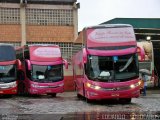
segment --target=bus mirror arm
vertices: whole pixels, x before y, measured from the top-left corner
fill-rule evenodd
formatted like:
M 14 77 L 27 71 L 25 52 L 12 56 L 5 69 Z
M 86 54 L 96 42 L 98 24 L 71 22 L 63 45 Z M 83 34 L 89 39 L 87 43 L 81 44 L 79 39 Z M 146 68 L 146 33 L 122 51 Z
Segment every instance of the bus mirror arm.
M 83 54 L 82 52 L 83 56 L 83 62 L 86 63 L 87 63 L 87 53 L 86 48 L 83 48 L 83 52 L 82 50 Z
M 65 69 L 68 69 L 68 64 L 67 60 L 63 59 L 63 64 L 65 65 Z
M 27 66 L 29 71 L 30 69 L 31 71 L 31 64 L 30 60 L 26 60 Z
M 143 48 L 144 47 L 138 46 L 137 47 L 137 52 L 140 57 L 140 60 L 141 62 L 145 60 L 145 52 Z
M 15 61 L 17 62 L 17 66 L 19 70 L 22 70 L 22 64 L 20 60 L 18 59 Z

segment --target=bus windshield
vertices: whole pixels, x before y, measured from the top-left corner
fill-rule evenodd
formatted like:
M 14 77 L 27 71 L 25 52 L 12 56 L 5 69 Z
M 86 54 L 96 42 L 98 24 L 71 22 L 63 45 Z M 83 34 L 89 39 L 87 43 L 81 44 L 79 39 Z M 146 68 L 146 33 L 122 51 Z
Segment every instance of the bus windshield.
M 32 69 L 31 76 L 32 80 L 36 82 L 55 82 L 63 80 L 63 65 L 45 65 L 47 66 L 43 65 L 32 65 Z
M 8 83 L 11 82 L 16 81 L 16 66 L 14 65 L 8 65 L 4 66 L 0 66 L 0 82 Z
M 131 55 L 115 56 L 98 56 L 88 55 L 88 61 L 86 65 L 86 73 L 89 79 L 91 80 L 103 82 L 121 82 L 130 80 L 138 77 L 139 75 L 138 65 L 138 61 L 137 54 L 129 54 Z

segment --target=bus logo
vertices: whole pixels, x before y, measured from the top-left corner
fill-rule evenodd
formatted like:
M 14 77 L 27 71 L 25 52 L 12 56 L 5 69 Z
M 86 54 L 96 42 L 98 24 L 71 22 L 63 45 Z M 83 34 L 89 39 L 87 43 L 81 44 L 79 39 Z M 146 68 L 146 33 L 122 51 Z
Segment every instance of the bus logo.
M 117 91 L 118 89 L 117 88 L 113 88 L 113 91 Z

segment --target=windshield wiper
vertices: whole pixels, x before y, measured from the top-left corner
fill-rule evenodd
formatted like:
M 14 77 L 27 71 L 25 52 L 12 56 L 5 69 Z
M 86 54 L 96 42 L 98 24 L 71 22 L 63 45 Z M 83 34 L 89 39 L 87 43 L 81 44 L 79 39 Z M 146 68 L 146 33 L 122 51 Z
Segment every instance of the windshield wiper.
M 131 63 L 133 61 L 133 57 L 130 57 L 126 64 L 125 63 L 124 67 L 119 70 L 119 72 L 123 72 Z
M 114 80 L 112 79 L 103 77 L 97 76 L 99 77 L 91 77 L 89 78 L 95 81 L 102 81 L 109 82 Z

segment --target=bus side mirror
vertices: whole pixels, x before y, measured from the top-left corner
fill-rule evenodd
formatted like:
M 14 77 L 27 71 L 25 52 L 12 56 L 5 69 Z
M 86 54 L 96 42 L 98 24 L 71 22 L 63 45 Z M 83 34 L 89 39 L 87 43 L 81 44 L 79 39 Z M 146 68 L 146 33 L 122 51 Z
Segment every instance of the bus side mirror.
M 83 58 L 83 62 L 86 63 L 87 63 L 87 52 L 85 48 L 84 47 L 82 52 Z
M 30 69 L 31 71 L 31 64 L 30 60 L 26 60 L 27 66 L 29 71 Z
M 144 49 L 140 46 L 137 46 L 137 51 L 138 55 L 140 58 L 139 62 L 140 61 L 141 62 L 145 60 L 145 53 Z
M 68 69 L 68 64 L 67 60 L 63 59 L 63 64 L 65 65 L 65 69 Z
M 22 64 L 20 60 L 18 59 L 16 60 L 17 64 L 17 68 L 20 70 L 22 70 Z

